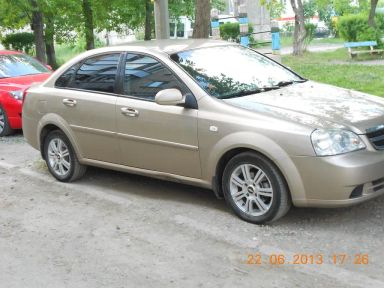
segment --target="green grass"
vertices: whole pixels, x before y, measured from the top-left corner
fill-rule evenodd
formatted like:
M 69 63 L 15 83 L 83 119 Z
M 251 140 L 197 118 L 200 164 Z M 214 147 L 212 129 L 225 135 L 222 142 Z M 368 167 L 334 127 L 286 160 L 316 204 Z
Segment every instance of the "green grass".
M 55 46 L 57 61 L 59 67 L 69 60 L 81 53 L 85 51 L 85 42 L 82 38 L 75 43 L 71 44 L 72 43 L 60 44 Z M 102 41 L 96 40 L 95 43 L 95 47 L 98 48 L 103 47 L 106 45 L 101 42 Z
M 310 45 L 323 44 L 341 44 L 345 42 L 343 39 L 339 38 L 316 38 L 318 39 L 313 39 Z M 293 39 L 292 37 L 282 36 L 280 39 L 282 48 L 283 47 L 291 47 L 293 44 Z
M 359 60 L 350 60 L 346 49 L 339 49 L 333 52 L 307 53 L 301 57 L 297 57 L 290 55 L 286 55 L 282 57 L 283 64 L 284 64 L 304 77 L 316 81 L 326 83 L 345 88 L 352 89 L 371 94 L 384 97 L 384 65 L 371 66 L 358 64 L 360 60 L 365 60 L 382 59 L 382 57 L 366 55 L 366 56 L 359 55 Z
M 59 66 L 63 65 L 63 64 L 77 55 L 85 51 L 85 49 L 81 49 L 77 46 L 73 46 L 62 44 L 64 45 L 57 45 L 55 48 L 56 52 L 57 62 Z

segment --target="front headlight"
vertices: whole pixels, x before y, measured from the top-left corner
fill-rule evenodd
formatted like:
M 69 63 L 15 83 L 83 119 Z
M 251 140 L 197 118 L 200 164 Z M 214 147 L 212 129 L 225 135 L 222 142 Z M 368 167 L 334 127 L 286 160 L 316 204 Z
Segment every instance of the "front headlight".
M 20 90 L 16 91 L 10 91 L 9 93 L 14 99 L 18 100 L 22 100 L 23 96 L 23 90 Z
M 334 129 L 326 130 L 322 129 L 318 129 L 312 132 L 311 138 L 312 144 L 317 155 L 320 156 L 328 156 L 341 154 L 354 151 L 359 150 L 366 148 L 365 144 L 363 142 L 358 135 L 352 132 L 347 130 Z

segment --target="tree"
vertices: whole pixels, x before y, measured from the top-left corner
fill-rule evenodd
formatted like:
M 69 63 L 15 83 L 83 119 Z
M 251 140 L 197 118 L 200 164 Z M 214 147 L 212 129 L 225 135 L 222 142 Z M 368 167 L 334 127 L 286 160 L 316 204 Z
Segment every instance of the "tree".
M 264 0 L 265 4 L 263 2 L 262 5 L 266 5 L 267 9 L 269 10 L 271 19 L 276 19 L 281 17 L 281 16 L 285 11 L 285 6 L 282 1 L 276 0 L 272 0 L 267 2 L 265 1 Z
M 0 0 L 0 22 L 4 28 L 13 29 L 18 29 L 23 27 L 28 24 L 30 24 L 33 31 L 36 54 L 36 58 L 40 60 L 41 62 L 46 63 L 45 50 L 44 28 L 43 15 L 41 1 L 37 0 L 18 0 L 14 1 Z
M 368 21 L 369 26 L 374 27 L 376 27 L 375 19 L 375 15 L 376 9 L 378 2 L 378 0 L 371 0 L 370 3 L 370 9 Z
M 47 63 L 52 67 L 55 69 L 58 67 L 56 59 L 55 45 L 54 47 L 55 41 L 54 42 L 55 34 L 55 30 L 54 19 L 52 15 L 48 16 L 47 14 L 45 18 L 46 19 L 45 40 L 46 53 L 47 59 Z
M 302 0 L 290 0 L 292 8 L 295 14 L 295 25 L 294 32 L 293 51 L 293 55 L 298 56 L 302 55 L 304 51 L 305 45 L 304 41 L 306 36 L 305 22 L 303 5 Z
M 82 10 L 84 22 L 84 28 L 86 43 L 86 50 L 90 50 L 95 48 L 94 37 L 94 28 L 93 13 L 91 5 L 90 0 L 82 0 Z
M 31 7 L 32 11 L 32 29 L 34 33 L 35 40 L 36 54 L 36 58 L 41 61 L 41 62 L 46 63 L 46 51 L 44 35 L 44 29 L 43 14 L 40 6 L 37 1 L 38 0 L 29 0 L 30 2 Z
M 195 15 L 195 23 L 193 31 L 193 38 L 208 38 L 210 33 L 210 17 L 211 5 L 210 0 L 196 0 Z
M 152 5 L 151 0 L 146 0 L 145 3 L 145 11 L 146 9 L 145 16 L 145 31 L 144 40 L 151 40 L 152 32 L 152 24 L 151 26 L 152 18 Z

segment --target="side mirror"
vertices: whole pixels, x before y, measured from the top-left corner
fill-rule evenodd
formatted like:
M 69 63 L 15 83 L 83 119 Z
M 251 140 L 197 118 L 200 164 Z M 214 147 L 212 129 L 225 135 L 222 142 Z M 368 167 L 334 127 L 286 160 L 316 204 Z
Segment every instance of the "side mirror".
M 44 65 L 50 70 L 53 71 L 53 70 L 52 66 L 51 66 L 47 64 Z
M 155 102 L 160 105 L 176 105 L 183 104 L 185 103 L 185 99 L 182 94 L 180 90 L 172 88 L 173 89 L 165 89 L 158 92 L 155 97 Z

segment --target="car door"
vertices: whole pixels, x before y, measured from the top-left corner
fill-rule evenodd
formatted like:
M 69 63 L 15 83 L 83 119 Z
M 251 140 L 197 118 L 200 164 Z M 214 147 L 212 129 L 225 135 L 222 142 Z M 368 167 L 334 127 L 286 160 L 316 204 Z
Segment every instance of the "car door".
M 116 152 L 118 149 L 118 142 L 116 136 L 116 121 L 115 117 L 116 101 L 117 97 L 115 93 L 117 74 L 121 53 L 108 53 L 91 57 L 75 65 L 62 75 L 56 82 L 54 95 L 56 103 L 55 112 L 61 116 L 69 125 L 73 135 L 83 157 L 94 160 L 114 163 L 118 163 L 119 158 Z
M 154 102 L 155 96 L 158 91 L 169 88 L 176 88 L 185 93 L 190 93 L 187 87 L 160 61 L 150 56 L 143 54 L 127 53 L 123 66 L 124 73 L 121 96 L 117 100 L 116 111 L 117 129 L 121 154 L 122 165 L 196 178 L 201 177 L 197 132 L 197 109 L 189 109 L 178 106 L 159 105 Z

